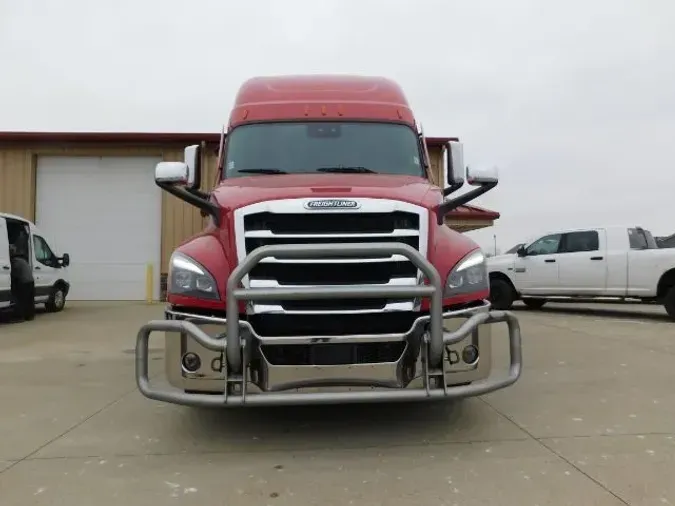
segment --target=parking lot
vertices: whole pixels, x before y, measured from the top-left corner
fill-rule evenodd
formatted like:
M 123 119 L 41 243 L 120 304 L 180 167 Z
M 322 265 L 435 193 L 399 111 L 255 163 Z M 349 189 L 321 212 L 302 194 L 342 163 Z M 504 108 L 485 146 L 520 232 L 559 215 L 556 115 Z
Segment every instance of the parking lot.
M 661 307 L 607 305 L 599 312 L 595 306 L 555 307 L 538 312 L 519 311 L 524 335 L 524 375 L 515 386 L 494 394 L 457 403 L 285 408 L 205 411 L 156 403 L 142 397 L 135 389 L 133 349 L 136 329 L 146 320 L 162 316 L 162 305 L 71 303 L 62 314 L 40 314 L 34 322 L 0 325 L 0 505 L 48 505 L 91 506 L 168 504 L 385 505 L 498 505 L 652 505 L 675 504 L 675 367 L 675 324 L 668 322 Z M 495 331 L 499 365 L 505 368 L 506 345 L 502 330 Z M 154 369 L 162 370 L 161 352 L 155 351 Z M 153 347 L 162 348 L 159 338 Z

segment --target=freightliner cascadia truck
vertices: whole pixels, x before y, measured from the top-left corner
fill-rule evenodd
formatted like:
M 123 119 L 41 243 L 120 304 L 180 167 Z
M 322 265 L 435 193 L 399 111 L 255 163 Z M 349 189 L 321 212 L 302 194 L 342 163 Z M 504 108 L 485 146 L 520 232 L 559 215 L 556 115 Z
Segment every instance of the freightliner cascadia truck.
M 476 243 L 445 225 L 446 214 L 498 185 L 496 169 L 479 171 L 464 167 L 462 144 L 456 140 L 446 145 L 441 184 L 435 184 L 424 136 L 399 85 L 387 78 L 337 75 L 255 77 L 242 84 L 219 145 L 217 185 L 208 193 L 201 189 L 203 145 L 186 146 L 184 162 L 159 162 L 154 176 L 158 187 L 200 209 L 207 222 L 205 229 L 176 248 L 169 261 L 165 318 L 149 322 L 137 333 L 136 377 L 139 390 L 149 399 L 194 406 L 230 406 L 440 400 L 482 395 L 514 384 L 521 374 L 521 339 L 518 321 L 510 312 L 490 310 L 486 257 Z M 502 322 L 508 331 L 510 362 L 502 375 L 492 370 L 491 327 Z M 149 380 L 149 340 L 153 332 L 164 333 L 166 386 Z M 475 188 L 454 197 L 465 181 Z

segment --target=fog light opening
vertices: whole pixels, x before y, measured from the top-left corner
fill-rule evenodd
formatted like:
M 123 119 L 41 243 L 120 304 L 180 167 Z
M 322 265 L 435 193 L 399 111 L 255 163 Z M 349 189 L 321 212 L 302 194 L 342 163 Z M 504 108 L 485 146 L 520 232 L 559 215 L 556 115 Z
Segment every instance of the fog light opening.
M 467 345 L 462 351 L 462 360 L 467 364 L 471 365 L 475 364 L 478 360 L 479 356 L 479 352 L 477 347 L 473 345 Z
M 190 352 L 184 354 L 181 360 L 182 366 L 185 371 L 192 373 L 196 372 L 201 366 L 201 359 L 197 354 Z
M 213 359 L 211 363 L 211 367 L 212 371 L 217 372 L 222 372 L 223 367 L 223 363 L 222 358 L 218 357 L 217 357 Z

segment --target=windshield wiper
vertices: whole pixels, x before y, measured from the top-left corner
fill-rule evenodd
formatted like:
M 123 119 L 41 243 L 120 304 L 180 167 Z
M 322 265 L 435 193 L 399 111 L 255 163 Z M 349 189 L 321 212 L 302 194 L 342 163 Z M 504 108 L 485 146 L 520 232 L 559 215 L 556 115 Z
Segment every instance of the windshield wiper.
M 275 168 L 253 168 L 249 169 L 241 169 L 236 172 L 241 173 L 249 173 L 270 174 L 287 174 L 287 172 L 283 170 Z
M 322 167 L 315 169 L 320 172 L 337 173 L 377 173 L 377 172 L 362 166 L 336 166 L 332 167 Z

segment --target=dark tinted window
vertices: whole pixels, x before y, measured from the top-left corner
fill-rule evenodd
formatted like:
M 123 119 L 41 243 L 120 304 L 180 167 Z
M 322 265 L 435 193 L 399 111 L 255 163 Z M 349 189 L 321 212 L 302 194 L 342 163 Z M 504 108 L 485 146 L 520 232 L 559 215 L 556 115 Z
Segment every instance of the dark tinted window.
M 642 229 L 642 231 L 645 236 L 647 243 L 647 248 L 650 249 L 658 249 L 659 247 L 653 235 L 652 234 L 649 230 Z
M 628 229 L 629 239 L 629 244 L 631 249 L 641 250 L 642 249 L 648 249 L 649 246 L 648 241 L 643 231 L 636 228 Z
M 236 128 L 228 135 L 225 171 L 226 178 L 249 176 L 253 174 L 237 172 L 244 169 L 275 169 L 290 173 L 316 172 L 318 168 L 347 167 L 362 167 L 378 173 L 424 176 L 417 134 L 407 126 L 397 124 L 345 122 L 289 122 L 244 125 Z
M 572 252 L 578 252 L 597 251 L 599 248 L 599 236 L 597 231 L 581 231 L 577 232 L 572 232 L 564 234 L 562 253 L 563 252 L 571 253 Z
M 561 234 L 553 234 L 551 235 L 545 236 L 532 243 L 531 245 L 527 247 L 527 255 L 530 256 L 557 253 L 559 248 L 561 238 Z

